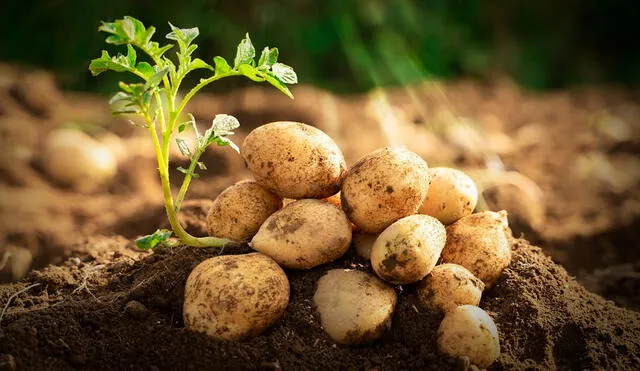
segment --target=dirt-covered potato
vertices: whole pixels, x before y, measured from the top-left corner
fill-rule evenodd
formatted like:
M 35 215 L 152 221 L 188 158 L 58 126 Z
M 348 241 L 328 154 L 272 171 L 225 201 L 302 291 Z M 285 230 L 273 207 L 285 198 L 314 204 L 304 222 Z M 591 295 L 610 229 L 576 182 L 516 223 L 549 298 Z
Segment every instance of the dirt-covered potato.
M 370 252 L 372 268 L 379 277 L 394 284 L 406 284 L 418 281 L 430 273 L 435 266 L 445 245 L 446 234 L 444 225 L 431 216 L 418 214 L 405 217 L 395 222 L 381 233 L 376 240 Z
M 314 302 L 320 315 L 323 328 L 332 339 L 338 343 L 345 344 L 359 344 L 373 341 L 379 337 L 390 324 L 397 299 L 395 291 L 373 275 L 360 271 L 344 269 L 335 269 L 329 271 L 319 279 L 314 297 Z
M 253 253 L 244 255 L 219 256 L 205 260 L 195 267 L 187 279 L 183 311 L 185 327 L 191 330 L 204 333 L 217 339 L 230 340 L 242 340 L 258 335 L 273 324 L 283 313 L 289 301 L 289 282 L 285 274 L 275 261 L 260 253 Z
M 371 254 L 371 250 L 379 234 L 372 234 L 360 231 L 361 230 L 354 230 L 352 240 L 355 247 L 357 253 L 362 257 L 369 260 Z
M 485 283 L 486 287 L 492 286 L 511 261 L 511 250 L 508 238 L 510 234 L 508 226 L 507 214 L 504 210 L 499 212 L 485 211 L 464 217 L 447 227 L 447 241 L 442 253 L 442 262 L 462 265 Z
M 420 214 L 430 215 L 440 220 L 443 224 L 448 225 L 463 217 L 471 214 L 476 206 L 478 195 L 477 187 L 471 178 L 461 171 L 456 169 L 441 167 L 429 169 L 430 183 L 427 195 L 422 205 L 419 210 Z
M 342 210 L 327 202 L 314 199 L 304 199 L 293 202 L 271 215 L 262 225 L 250 244 L 254 249 L 272 258 L 282 266 L 297 269 L 307 269 L 336 260 L 346 252 L 351 242 L 352 234 L 351 224 Z
M 484 287 L 484 283 L 465 268 L 456 264 L 442 264 L 437 266 L 422 280 L 418 284 L 416 289 L 418 300 L 421 305 L 424 309 L 446 312 L 452 310 L 461 305 L 473 305 L 477 306 L 480 302 Z
M 437 342 L 438 350 L 443 353 L 455 357 L 467 357 L 471 363 L 481 368 L 487 368 L 499 357 L 500 353 L 499 337 L 495 323 L 485 311 L 478 307 L 470 305 L 464 305 L 456 308 L 446 314 L 438 329 L 437 336 Z
M 207 222 L 208 232 L 210 236 L 225 238 L 236 241 L 249 241 L 257 232 L 267 218 L 282 207 L 282 198 L 265 189 L 253 180 L 245 180 L 236 183 L 223 191 L 215 200 L 207 216 Z
M 347 173 L 342 184 L 341 193 L 341 203 L 344 210 L 351 221 L 364 231 L 370 233 L 379 233 L 398 219 L 416 213 L 426 197 L 429 186 L 428 166 L 425 161 L 416 154 L 403 148 L 396 148 L 386 147 L 368 154 L 357 162 Z
M 296 122 L 288 122 L 282 121 L 263 125 L 253 130 L 245 139 L 242 145 L 241 154 L 254 177 L 261 185 L 280 196 L 297 199 L 308 198 L 326 198 L 338 192 L 346 169 L 344 158 L 340 150 L 334 141 L 322 131 L 312 126 Z
M 44 143 L 41 160 L 43 167 L 48 174 L 59 183 L 70 186 L 79 191 L 91 191 L 113 179 L 117 172 L 117 160 L 109 148 L 82 132 L 70 129 L 57 129 L 50 132 Z

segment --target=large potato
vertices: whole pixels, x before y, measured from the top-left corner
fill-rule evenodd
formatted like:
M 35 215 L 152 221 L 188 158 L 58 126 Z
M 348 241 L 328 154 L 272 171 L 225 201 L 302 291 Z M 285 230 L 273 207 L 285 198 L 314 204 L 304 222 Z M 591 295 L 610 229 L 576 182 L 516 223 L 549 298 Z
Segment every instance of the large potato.
M 443 262 L 462 265 L 485 283 L 486 287 L 492 286 L 511 261 L 511 250 L 509 242 L 509 231 L 506 211 L 496 212 L 486 211 L 464 217 L 447 227 L 447 241 L 442 253 Z
M 258 335 L 273 324 L 284 312 L 289 300 L 289 282 L 284 272 L 273 260 L 262 254 L 254 253 L 243 255 L 219 256 L 205 260 L 195 267 L 187 279 L 183 312 L 185 327 L 191 330 L 204 333 L 217 339 L 230 340 L 242 340 Z
M 80 191 L 91 191 L 113 179 L 117 172 L 117 159 L 109 148 L 82 132 L 70 129 L 57 129 L 50 132 L 44 143 L 42 155 L 42 161 L 45 171 L 58 182 Z
M 313 199 L 305 199 L 293 202 L 271 215 L 262 225 L 250 244 L 254 249 L 272 258 L 282 266 L 297 269 L 307 269 L 336 260 L 346 252 L 351 242 L 352 234 L 351 224 L 342 210 L 325 201 Z
M 327 334 L 335 341 L 342 344 L 358 344 L 372 341 L 378 338 L 391 323 L 391 319 L 397 300 L 395 291 L 373 275 L 364 272 L 353 270 L 333 269 L 319 279 L 314 297 L 314 302 L 320 314 L 322 325 Z
M 472 179 L 460 170 L 443 167 L 429 168 L 430 182 L 428 193 L 422 205 L 419 210 L 419 213 L 433 216 L 446 225 L 450 224 L 463 217 L 472 213 L 476 205 L 478 197 L 478 191 Z
M 454 357 L 467 357 L 472 364 L 482 368 L 487 368 L 499 357 L 500 353 L 499 337 L 496 326 L 491 318 L 485 311 L 478 307 L 470 305 L 463 305 L 446 314 L 438 329 L 437 336 L 437 345 L 439 351 Z
M 379 233 L 398 219 L 416 213 L 424 200 L 429 187 L 428 167 L 425 161 L 416 154 L 405 149 L 385 147 L 367 155 L 356 163 L 347 173 L 344 179 L 341 190 L 341 203 L 344 210 L 350 220 L 366 233 Z
M 418 214 L 405 217 L 395 222 L 381 233 L 376 240 L 371 250 L 370 255 L 372 267 L 378 276 L 385 280 L 394 284 L 406 284 L 418 281 L 430 273 L 437 263 L 446 240 L 445 226 L 432 216 Z
M 225 238 L 236 241 L 249 241 L 257 232 L 262 224 L 269 216 L 282 207 L 282 198 L 261 187 L 255 180 L 245 180 L 234 184 L 223 191 L 215 200 L 207 216 L 208 232 L 210 236 Z
M 442 264 L 437 266 L 422 280 L 418 283 L 416 291 L 421 306 L 426 309 L 447 312 L 461 305 L 479 305 L 484 287 L 484 283 L 465 268 L 456 264 Z
M 323 198 L 328 197 L 338 192 L 346 169 L 346 165 L 342 153 L 334 141 L 325 133 L 314 127 L 296 122 L 275 122 L 255 128 L 245 139 L 242 145 L 241 153 L 247 166 L 257 181 L 266 188 L 282 197 L 298 199 L 305 198 Z

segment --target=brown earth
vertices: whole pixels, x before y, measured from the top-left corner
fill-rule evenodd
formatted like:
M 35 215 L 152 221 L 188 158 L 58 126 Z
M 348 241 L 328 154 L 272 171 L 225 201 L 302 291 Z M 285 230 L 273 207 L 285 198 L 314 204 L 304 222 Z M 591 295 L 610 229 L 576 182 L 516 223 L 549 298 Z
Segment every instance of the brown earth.
M 238 369 L 465 369 L 465 361 L 439 356 L 435 350 L 435 331 L 442 316 L 419 310 L 411 287 L 398 287 L 399 301 L 390 330 L 372 345 L 357 347 L 335 346 L 322 331 L 311 301 L 316 280 L 329 268 L 346 267 L 370 271 L 370 266 L 351 252 L 338 262 L 306 271 L 287 271 L 291 284 L 291 302 L 284 316 L 266 333 L 244 343 L 222 343 L 183 329 L 181 305 L 185 279 L 197 262 L 220 253 L 211 249 L 161 248 L 151 253 L 136 251 L 131 240 L 166 224 L 153 157 L 146 141 L 136 138 L 141 130 L 110 116 L 104 98 L 59 92 L 51 75 L 0 65 L 0 281 L 9 282 L 22 278 L 29 269 L 36 269 L 19 283 L 0 286 L 0 310 L 7 306 L 0 321 L 0 369 L 183 369 L 223 368 Z M 433 83 L 342 98 L 308 87 L 294 89 L 295 102 L 260 88 L 238 90 L 224 96 L 204 95 L 189 106 L 198 120 L 205 123 L 222 111 L 238 117 L 243 127 L 234 140 L 239 143 L 252 128 L 273 120 L 295 120 L 314 124 L 336 139 L 350 164 L 369 151 L 388 144 L 404 144 L 427 159 L 430 166 L 448 165 L 465 168 L 485 190 L 482 208 L 507 209 L 515 236 L 523 234 L 579 278 L 580 284 L 526 240 L 513 240 L 514 260 L 496 285 L 484 294 L 481 306 L 494 317 L 501 336 L 502 355 L 492 369 L 558 368 L 563 369 L 636 369 L 640 367 L 640 315 L 588 292 L 582 285 L 630 309 L 640 309 L 640 249 L 637 229 L 640 212 L 639 136 L 640 93 L 607 87 L 528 95 L 505 81 L 490 85 L 462 82 L 443 85 Z M 60 125 L 74 125 L 97 137 L 119 136 L 126 141 L 118 178 L 108 188 L 83 195 L 54 183 L 40 168 L 39 146 L 49 130 Z M 248 176 L 239 156 L 217 147 L 203 156 L 209 170 L 193 184 L 181 219 L 193 234 L 204 234 L 202 218 L 210 200 L 227 186 Z M 250 251 L 245 245 L 226 248 L 224 254 Z M 175 184 L 181 173 L 172 173 Z M 176 156 L 174 168 L 182 163 Z

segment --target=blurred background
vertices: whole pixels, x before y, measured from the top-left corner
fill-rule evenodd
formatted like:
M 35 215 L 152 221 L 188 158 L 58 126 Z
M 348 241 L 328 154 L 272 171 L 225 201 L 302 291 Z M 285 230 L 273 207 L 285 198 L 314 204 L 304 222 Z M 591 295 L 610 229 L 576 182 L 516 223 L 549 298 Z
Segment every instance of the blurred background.
M 47 69 L 55 73 L 62 87 L 75 90 L 112 91 L 116 77 L 93 79 L 87 71 L 88 60 L 98 56 L 103 46 L 104 36 L 95 31 L 101 20 L 110 21 L 123 15 L 131 15 L 157 27 L 156 39 L 160 40 L 168 31 L 167 20 L 181 27 L 199 26 L 201 35 L 199 41 L 201 57 L 209 61 L 214 55 L 232 56 L 239 40 L 249 31 L 257 47 L 268 44 L 279 47 L 283 61 L 295 67 L 302 83 L 310 84 L 336 92 L 362 92 L 377 86 L 400 85 L 423 80 L 427 77 L 446 79 L 469 77 L 483 80 L 506 74 L 528 89 L 553 89 L 588 83 L 636 84 L 640 81 L 639 8 L 633 1 L 619 0 L 606 1 L 546 0 L 531 2 L 500 0 L 496 1 L 342 0 L 312 1 L 308 0 L 236 1 L 197 0 L 189 1 L 110 0 L 35 0 L 28 3 L 12 1 L 3 4 L 0 16 L 0 59 Z

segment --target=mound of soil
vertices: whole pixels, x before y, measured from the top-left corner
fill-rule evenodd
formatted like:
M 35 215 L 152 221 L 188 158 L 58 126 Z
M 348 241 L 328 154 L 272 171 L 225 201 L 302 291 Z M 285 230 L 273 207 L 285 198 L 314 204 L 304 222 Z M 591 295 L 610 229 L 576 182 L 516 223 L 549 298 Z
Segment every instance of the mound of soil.
M 435 369 L 467 369 L 468 361 L 439 355 L 436 350 L 436 331 L 443 315 L 421 311 L 412 288 L 398 289 L 399 301 L 390 329 L 374 344 L 359 347 L 337 346 L 324 334 L 312 302 L 315 283 L 330 268 L 351 268 L 370 271 L 370 265 L 353 253 L 333 264 L 306 271 L 287 271 L 291 286 L 291 301 L 283 317 L 264 334 L 244 342 L 219 342 L 185 329 L 182 320 L 182 301 L 186 279 L 191 269 L 201 260 L 220 254 L 217 250 L 187 248 L 159 249 L 152 253 L 141 253 L 134 250 L 129 241 L 121 238 L 98 238 L 82 244 L 63 265 L 50 267 L 31 274 L 27 280 L 1 292 L 0 301 L 28 287 L 32 288 L 17 295 L 5 315 L 0 334 L 0 353 L 17 364 L 17 369 L 211 369 Z M 514 259 L 497 284 L 485 293 L 480 306 L 491 314 L 499 329 L 502 353 L 492 369 L 638 369 L 640 365 L 640 314 L 618 307 L 587 291 L 535 247 L 522 240 L 513 240 Z M 224 249 L 224 254 L 249 252 L 247 245 Z

